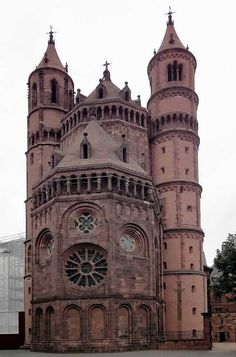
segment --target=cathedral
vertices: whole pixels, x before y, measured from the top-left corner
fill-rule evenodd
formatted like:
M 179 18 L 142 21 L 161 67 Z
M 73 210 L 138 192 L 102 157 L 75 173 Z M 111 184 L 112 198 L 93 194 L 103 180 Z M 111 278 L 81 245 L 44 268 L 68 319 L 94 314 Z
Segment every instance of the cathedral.
M 200 213 L 201 186 L 198 181 L 198 153 L 199 143 L 197 113 L 198 99 L 194 84 L 196 60 L 193 54 L 184 46 L 176 33 L 171 11 L 169 11 L 166 31 L 161 45 L 150 60 L 147 69 L 151 93 L 146 108 L 141 105 L 140 97 L 133 99 L 127 81 L 122 89 L 113 84 L 109 63 L 105 62 L 103 75 L 94 89 L 86 97 L 79 89 L 75 95 L 73 81 L 68 72 L 68 66 L 63 66 L 55 48 L 55 41 L 51 30 L 45 54 L 28 78 L 27 159 L 26 237 L 25 299 L 26 342 L 35 351 L 71 352 L 76 351 L 119 351 L 146 348 L 156 349 L 164 341 L 189 339 L 193 343 L 201 340 L 204 332 L 204 314 L 207 310 L 207 292 L 206 275 L 204 271 L 203 242 L 204 234 L 201 228 Z

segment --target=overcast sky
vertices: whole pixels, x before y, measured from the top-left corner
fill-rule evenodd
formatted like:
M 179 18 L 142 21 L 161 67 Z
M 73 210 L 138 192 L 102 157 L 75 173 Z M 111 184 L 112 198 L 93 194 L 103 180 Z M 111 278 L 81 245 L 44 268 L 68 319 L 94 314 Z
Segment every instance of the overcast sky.
M 236 193 L 235 174 L 236 87 L 236 43 L 235 20 L 236 0 L 223 1 L 211 0 L 204 1 L 188 0 L 100 0 L 10 0 L 1 3 L 0 40 L 1 55 L 0 60 L 1 134 L 0 149 L 0 162 L 1 166 L 0 185 L 0 237 L 25 231 L 25 212 L 24 201 L 26 197 L 25 162 L 27 110 L 27 81 L 30 73 L 40 61 L 47 47 L 49 25 L 56 31 L 55 37 L 57 51 L 63 64 L 68 62 L 69 72 L 75 82 L 75 89 L 80 88 L 86 96 L 96 87 L 103 70 L 102 64 L 107 60 L 112 63 L 110 67 L 112 81 L 121 89 L 127 80 L 134 99 L 140 93 L 144 107 L 150 94 L 147 72 L 147 65 L 153 54 L 154 48 L 158 49 L 166 29 L 168 6 L 172 6 L 175 28 L 183 44 L 187 45 L 196 58 L 198 63 L 196 74 L 196 91 L 200 100 L 198 111 L 199 133 L 201 141 L 199 155 L 200 184 L 203 188 L 201 204 L 202 218 L 202 227 L 205 233 L 204 248 L 208 263 L 212 263 L 216 250 L 229 233 L 235 233 L 236 214 L 235 203 Z

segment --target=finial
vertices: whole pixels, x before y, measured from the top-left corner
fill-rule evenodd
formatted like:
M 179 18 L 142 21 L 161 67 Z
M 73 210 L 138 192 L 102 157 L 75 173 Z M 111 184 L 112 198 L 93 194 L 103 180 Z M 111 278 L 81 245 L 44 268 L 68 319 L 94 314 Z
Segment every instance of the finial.
M 128 82 L 126 80 L 125 82 L 125 86 L 128 86 Z
M 108 70 L 108 66 L 112 63 L 108 63 L 107 60 L 106 61 L 103 65 L 104 67 L 105 65 L 105 70 L 107 71 Z
M 53 39 L 53 34 L 57 32 L 53 31 L 53 29 L 51 25 L 50 26 L 50 31 L 46 33 L 49 34 L 49 39 L 48 43 L 51 44 L 55 44 L 54 37 Z
M 154 49 L 153 54 L 154 55 L 156 55 L 156 49 Z
M 169 6 L 169 12 L 164 15 L 168 15 L 168 20 L 167 25 L 173 25 L 174 21 L 173 23 L 172 17 L 172 14 L 176 13 L 172 11 L 171 10 L 171 6 Z
M 68 72 L 68 63 L 66 61 L 65 68 L 66 72 Z
M 103 73 L 103 79 L 105 80 L 109 80 L 110 82 L 110 72 L 108 68 L 108 66 L 112 63 L 108 63 L 107 60 L 106 61 L 103 65 L 105 68 L 104 72 Z
M 187 43 L 186 50 L 189 50 L 189 47 Z

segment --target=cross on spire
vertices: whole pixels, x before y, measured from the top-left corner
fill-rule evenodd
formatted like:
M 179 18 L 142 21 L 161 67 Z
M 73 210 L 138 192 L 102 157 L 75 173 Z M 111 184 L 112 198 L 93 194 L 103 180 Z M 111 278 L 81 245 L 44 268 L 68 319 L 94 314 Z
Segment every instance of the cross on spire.
M 49 39 L 48 43 L 53 44 L 55 43 L 53 38 L 53 34 L 57 32 L 53 31 L 53 28 L 50 24 L 50 31 L 46 33 L 49 34 Z
M 108 66 L 112 63 L 108 63 L 107 60 L 106 61 L 103 65 L 104 66 L 106 71 L 108 71 Z
M 170 25 L 168 24 L 173 24 L 172 15 L 172 14 L 176 13 L 171 10 L 171 6 L 169 6 L 169 12 L 164 15 L 168 15 L 168 20 L 167 24 Z

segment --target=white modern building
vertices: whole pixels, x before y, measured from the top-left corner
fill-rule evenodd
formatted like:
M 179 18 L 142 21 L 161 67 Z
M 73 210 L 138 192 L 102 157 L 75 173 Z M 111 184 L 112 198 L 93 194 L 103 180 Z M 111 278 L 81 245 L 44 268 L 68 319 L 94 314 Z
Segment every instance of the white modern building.
M 24 312 L 24 246 L 25 234 L 20 234 L 18 235 L 0 238 L 0 347 L 1 345 L 1 339 L 3 339 L 3 335 L 14 335 L 19 334 L 19 312 Z

